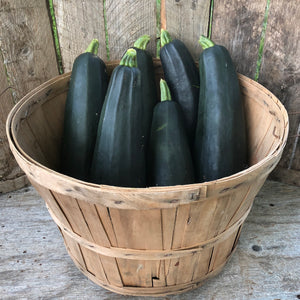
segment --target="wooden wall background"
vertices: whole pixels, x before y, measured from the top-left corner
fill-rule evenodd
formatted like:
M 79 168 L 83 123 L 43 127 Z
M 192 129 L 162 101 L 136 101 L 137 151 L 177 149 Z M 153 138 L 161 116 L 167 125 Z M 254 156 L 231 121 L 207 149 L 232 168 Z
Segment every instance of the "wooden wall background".
M 99 55 L 105 60 L 119 59 L 126 49 L 132 45 L 136 38 L 146 33 L 152 37 L 149 49 L 154 57 L 157 53 L 157 40 L 161 26 L 167 28 L 172 36 L 181 39 L 189 48 L 196 61 L 201 51 L 197 42 L 200 34 L 210 35 L 214 41 L 227 47 L 230 52 L 239 72 L 261 83 L 277 96 L 285 106 L 289 114 L 290 122 L 290 131 L 287 145 L 280 163 L 271 176 L 275 179 L 300 186 L 300 149 L 299 145 L 300 123 L 300 7 L 297 0 L 284 1 L 274 0 L 235 0 L 231 1 L 211 0 L 155 0 L 149 1 L 117 0 L 0 0 L 0 173 L 0 192 L 7 192 L 21 187 L 28 182 L 11 155 L 5 133 L 5 123 L 6 117 L 13 105 L 32 89 L 49 79 L 61 73 L 70 71 L 75 57 L 85 50 L 92 38 L 98 38 L 100 42 Z

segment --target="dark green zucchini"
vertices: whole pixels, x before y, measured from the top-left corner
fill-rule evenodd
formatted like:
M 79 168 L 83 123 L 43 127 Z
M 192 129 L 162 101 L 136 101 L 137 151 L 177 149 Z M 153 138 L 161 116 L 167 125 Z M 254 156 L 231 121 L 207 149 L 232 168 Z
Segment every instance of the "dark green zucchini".
M 162 79 L 160 83 L 161 91 L 161 102 L 156 105 L 154 109 L 149 146 L 149 160 L 148 181 L 149 186 L 166 186 L 187 184 L 194 183 L 194 171 L 191 152 L 184 124 L 183 114 L 181 108 L 177 102 L 171 100 L 171 95 L 167 83 Z
M 173 100 L 180 104 L 183 111 L 184 121 L 190 144 L 191 146 L 193 143 L 197 117 L 197 112 L 199 93 L 199 72 L 191 55 L 184 43 L 177 39 L 172 40 L 168 32 L 162 29 L 161 34 L 161 44 L 160 57 L 166 81 L 170 89 Z
M 98 123 L 102 106 L 104 101 L 108 83 L 108 78 L 105 64 L 97 55 L 99 44 L 98 40 L 94 39 L 89 46 L 87 50 L 76 58 L 73 65 L 68 93 L 65 107 L 64 120 L 64 128 L 62 142 L 61 167 L 61 172 L 67 175 L 83 180 L 87 180 L 88 176 L 94 148 Z
M 150 35 L 143 35 L 136 40 L 133 47 L 136 51 L 137 55 L 137 65 L 141 72 L 141 82 L 143 93 L 143 115 L 145 119 L 143 123 L 146 127 L 143 129 L 144 133 L 143 135 L 145 139 L 145 144 L 146 150 L 151 127 L 151 123 L 154 106 L 158 102 L 158 98 L 155 79 L 155 75 L 153 61 L 151 54 L 146 50 L 147 45 L 150 40 Z
M 143 110 L 143 94 L 141 84 L 141 71 L 137 68 L 136 57 L 136 51 L 129 48 L 123 57 L 119 65 L 113 71 L 102 110 L 97 133 L 97 137 L 91 170 L 91 181 L 95 183 L 126 187 L 146 187 L 146 161 L 143 135 L 144 121 L 142 112 Z
M 200 82 L 201 87 L 200 91 L 198 117 L 194 148 L 194 159 L 196 171 L 196 181 L 200 182 L 214 180 L 231 175 L 242 170 L 246 167 L 247 161 L 246 128 L 243 101 L 241 97 L 238 77 L 233 63 L 229 53 L 225 47 L 215 44 L 206 37 L 202 36 L 199 41 L 204 50 L 201 54 L 199 60 Z

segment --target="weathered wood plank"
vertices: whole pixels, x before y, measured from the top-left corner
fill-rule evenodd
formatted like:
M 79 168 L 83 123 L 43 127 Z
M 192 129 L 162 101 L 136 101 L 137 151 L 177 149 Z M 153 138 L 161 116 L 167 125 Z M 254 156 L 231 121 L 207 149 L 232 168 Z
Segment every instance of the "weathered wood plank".
M 200 35 L 202 34 L 206 35 L 208 31 L 209 18 L 210 0 L 203 0 L 199 1 L 191 0 L 165 0 L 165 8 L 166 28 L 170 34 L 173 38 L 177 38 L 184 42 L 190 51 L 195 60 L 198 60 L 200 52 L 201 51 L 198 42 Z
M 10 153 L 5 132 L 5 123 L 7 115 L 15 103 L 29 91 L 43 82 L 58 74 L 56 59 L 53 42 L 46 1 L 31 0 L 21 1 L 14 0 L 8 1 L 0 0 L 0 98 L 1 102 L 0 115 L 0 174 L 1 178 L 0 187 L 0 192 L 7 192 L 11 190 L 20 188 L 28 183 L 27 179 L 20 170 Z
M 107 18 L 107 25 L 108 41 L 110 60 L 121 59 L 121 58 L 125 51 L 130 47 L 132 47 L 137 38 L 145 34 L 149 34 L 151 38 L 147 49 L 154 57 L 156 54 L 156 1 L 152 0 L 153 1 L 141 0 L 143 1 L 125 0 L 116 1 L 110 0 L 105 0 L 106 5 L 105 9 Z
M 265 86 L 279 98 L 289 113 L 290 127 L 290 132 L 286 147 L 279 165 L 283 168 L 300 171 L 300 150 L 299 139 L 300 117 L 300 74 L 299 70 L 300 60 L 300 8 L 297 0 L 285 2 L 277 0 L 272 0 L 270 4 L 262 61 L 259 77 L 259 82 Z M 282 180 L 286 177 L 286 172 L 283 172 L 281 176 L 279 174 L 279 169 L 276 176 Z M 290 172 L 290 176 L 293 176 L 293 172 Z
M 63 68 L 65 72 L 71 71 L 73 63 L 76 57 L 85 51 L 91 40 L 95 38 L 99 40 L 99 49 L 98 54 L 103 60 L 107 60 L 106 49 L 105 32 L 103 8 L 103 1 L 97 0 L 88 1 L 80 0 L 73 0 L 67 1 L 53 0 L 54 9 L 57 28 L 62 59 Z
M 0 103 L 1 101 L 0 110 L 0 193 L 8 192 L 23 187 L 27 182 L 26 177 L 17 164 L 9 148 L 8 141 L 6 135 L 5 125 L 7 116 L 14 104 L 12 94 L 6 73 L 5 67 L 2 61 L 1 52 L 0 50 Z
M 0 3 L 0 26 L 1 50 L 4 61 L 10 82 L 13 87 L 13 93 L 14 101 L 16 102 L 29 91 L 49 79 L 58 74 L 58 71 L 54 46 L 46 2 L 47 1 L 31 0 L 20 1 L 16 0 L 6 1 L 2 0 Z
M 217 300 L 242 299 L 296 299 L 299 293 L 300 271 L 299 273 L 300 255 L 300 193 L 297 187 L 270 181 L 267 181 L 256 198 L 252 210 L 243 227 L 240 239 L 235 253 L 221 274 L 211 279 L 198 289 L 176 296 L 167 296 L 171 299 L 209 299 L 213 298 Z M 0 293 L 3 299 L 19 299 L 23 298 L 36 299 L 107 299 L 118 300 L 120 296 L 106 290 L 89 281 L 75 266 L 65 250 L 62 238 L 55 224 L 52 220 L 42 200 L 33 189 L 29 188 L 0 196 Z M 127 299 L 144 300 L 144 297 L 126 297 Z M 195 270 L 195 278 L 200 273 L 205 271 Z
M 212 22 L 212 39 L 215 43 L 220 44 L 226 47 L 231 55 L 237 69 L 237 71 L 253 79 L 255 75 L 260 41 L 263 21 L 265 11 L 266 1 L 255 0 L 255 1 L 240 0 L 238 1 L 214 1 L 213 17 Z

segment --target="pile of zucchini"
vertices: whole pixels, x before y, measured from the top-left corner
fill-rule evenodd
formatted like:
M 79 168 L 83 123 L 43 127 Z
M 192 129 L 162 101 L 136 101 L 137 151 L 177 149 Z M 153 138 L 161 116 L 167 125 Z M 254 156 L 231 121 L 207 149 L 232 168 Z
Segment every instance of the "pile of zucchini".
M 216 44 L 202 35 L 199 42 L 203 49 L 199 59 L 199 69 L 196 65 L 190 53 L 182 41 L 172 38 L 166 30 L 162 30 L 160 56 L 164 77 L 160 82 L 160 97 L 158 97 L 152 56 L 145 50 L 150 39 L 147 34 L 139 38 L 125 54 L 109 79 L 107 74 L 105 64 L 97 55 L 99 44 L 97 40 L 93 40 L 85 53 L 81 54 L 74 60 L 65 110 L 61 157 L 61 172 L 78 179 L 95 183 L 126 187 L 169 186 L 195 183 L 214 180 L 237 173 L 247 167 L 246 129 L 243 102 L 240 94 L 238 77 L 229 53 L 225 47 Z

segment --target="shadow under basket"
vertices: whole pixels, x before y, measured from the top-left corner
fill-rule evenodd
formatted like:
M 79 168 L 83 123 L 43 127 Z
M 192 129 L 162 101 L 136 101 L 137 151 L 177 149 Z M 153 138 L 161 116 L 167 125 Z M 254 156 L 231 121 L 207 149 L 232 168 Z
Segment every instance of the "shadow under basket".
M 7 133 L 11 149 L 18 163 L 44 200 L 53 219 L 59 227 L 69 254 L 78 268 L 90 279 L 102 287 L 121 294 L 130 295 L 159 296 L 178 293 L 193 289 L 202 284 L 204 280 L 219 273 L 235 250 L 243 224 L 252 206 L 254 198 L 281 157 L 288 136 L 288 118 L 286 110 L 275 96 L 259 84 L 244 76 L 239 75 L 242 96 L 245 104 L 249 154 L 249 168 L 228 177 L 205 183 L 166 187 L 134 188 L 125 188 L 94 184 L 77 180 L 57 172 L 62 134 L 65 102 L 70 78 L 70 72 L 54 78 L 40 86 L 24 97 L 12 110 L 7 120 Z M 162 75 L 160 60 L 154 60 L 157 79 Z M 117 66 L 117 62 L 107 63 L 109 73 Z

